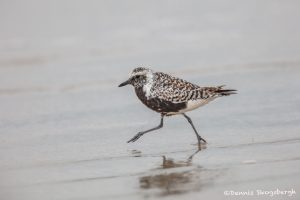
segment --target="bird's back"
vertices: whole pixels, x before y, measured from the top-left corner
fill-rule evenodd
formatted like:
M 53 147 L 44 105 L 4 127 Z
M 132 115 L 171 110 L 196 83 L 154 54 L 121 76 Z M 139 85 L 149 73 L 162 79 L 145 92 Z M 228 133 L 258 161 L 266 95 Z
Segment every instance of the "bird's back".
M 167 74 L 161 72 L 157 72 L 156 74 L 155 72 L 155 82 L 154 80 L 153 85 L 151 88 L 151 96 L 155 97 L 176 103 L 185 102 L 191 100 L 203 99 L 207 99 L 213 97 L 221 96 L 222 88 L 224 86 L 212 87 L 202 87 L 189 82 L 179 78 L 171 76 Z
M 189 91 L 197 90 L 196 89 L 200 87 L 196 85 L 179 78 L 160 72 L 156 72 L 154 76 L 155 80 L 151 89 L 151 94 L 156 97 L 176 103 L 185 101 L 183 98 L 186 96 Z

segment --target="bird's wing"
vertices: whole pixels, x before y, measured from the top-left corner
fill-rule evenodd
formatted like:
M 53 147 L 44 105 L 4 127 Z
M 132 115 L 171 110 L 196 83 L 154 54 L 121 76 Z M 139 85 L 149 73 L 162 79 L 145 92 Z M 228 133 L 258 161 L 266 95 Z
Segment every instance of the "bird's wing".
M 186 102 L 190 100 L 198 100 L 202 99 L 205 100 L 213 98 L 220 96 L 224 96 L 228 95 L 233 94 L 235 90 L 223 90 L 223 86 L 213 87 L 201 87 L 181 79 L 160 72 L 156 72 L 156 80 L 152 88 L 152 92 L 153 96 L 168 101 L 175 103 L 179 103 Z
M 200 87 L 194 84 L 188 82 L 182 79 L 177 78 L 164 73 L 158 72 L 156 73 L 155 74 L 155 79 L 154 84 L 151 89 L 152 91 L 153 96 L 163 100 L 168 101 L 175 103 L 178 103 L 185 102 L 189 99 L 194 95 L 192 91 L 200 90 L 199 89 Z

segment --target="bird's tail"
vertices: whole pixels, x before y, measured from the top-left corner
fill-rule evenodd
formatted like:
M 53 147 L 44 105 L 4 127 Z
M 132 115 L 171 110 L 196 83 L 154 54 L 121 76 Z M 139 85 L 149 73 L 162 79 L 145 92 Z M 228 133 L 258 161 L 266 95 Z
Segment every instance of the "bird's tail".
M 237 94 L 236 90 L 237 91 L 238 90 L 232 89 L 224 89 L 222 88 L 226 85 L 220 85 L 222 86 L 218 86 L 216 91 L 215 92 L 220 96 L 228 96 L 233 94 Z

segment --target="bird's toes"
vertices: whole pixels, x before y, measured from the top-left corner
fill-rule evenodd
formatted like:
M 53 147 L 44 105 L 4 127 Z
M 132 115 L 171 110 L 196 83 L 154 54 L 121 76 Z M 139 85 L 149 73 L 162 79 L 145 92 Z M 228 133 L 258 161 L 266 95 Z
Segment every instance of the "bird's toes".
M 203 141 L 206 145 L 207 141 L 205 139 L 201 138 L 200 137 L 200 141 Z
M 132 139 L 131 139 L 126 143 L 134 142 L 139 139 L 142 135 L 140 131 L 139 133 L 135 135 Z
M 137 141 L 136 140 L 134 136 L 133 138 L 132 138 L 128 141 L 126 142 L 128 143 Z

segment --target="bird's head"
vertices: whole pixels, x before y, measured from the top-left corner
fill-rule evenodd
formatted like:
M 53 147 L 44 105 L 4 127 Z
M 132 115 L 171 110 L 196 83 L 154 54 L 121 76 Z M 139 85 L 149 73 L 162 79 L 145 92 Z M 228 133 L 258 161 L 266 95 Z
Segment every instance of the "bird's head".
M 140 67 L 136 68 L 135 68 L 130 75 L 129 79 L 126 81 L 120 84 L 119 87 L 121 87 L 130 84 L 134 86 L 135 88 L 142 87 L 150 81 L 152 81 L 153 77 L 153 71 L 151 69 Z

